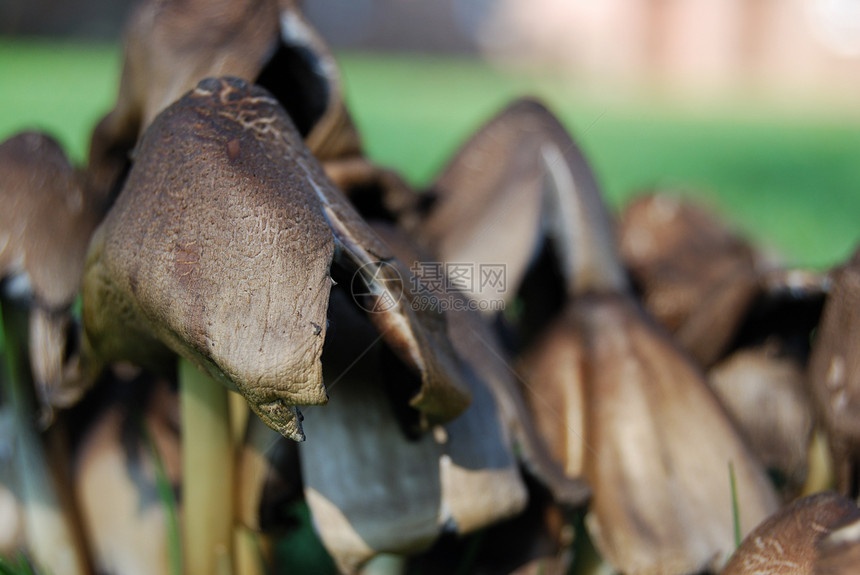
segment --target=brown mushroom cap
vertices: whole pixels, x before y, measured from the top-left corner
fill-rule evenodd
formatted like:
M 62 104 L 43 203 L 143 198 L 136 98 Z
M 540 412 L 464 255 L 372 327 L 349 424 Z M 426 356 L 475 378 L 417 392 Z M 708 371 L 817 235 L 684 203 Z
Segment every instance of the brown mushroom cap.
M 152 364 L 163 360 L 167 346 L 244 395 L 255 412 L 269 425 L 287 436 L 302 438 L 296 405 L 326 403 L 320 356 L 326 332 L 331 263 L 360 270 L 372 300 L 387 297 L 388 274 L 410 277 L 327 179 L 281 107 L 265 90 L 229 78 L 209 79 L 159 115 L 141 142 L 127 184 L 91 243 L 84 286 L 84 321 L 88 346 L 103 360 L 125 359 Z M 408 296 L 371 318 L 391 347 L 422 376 L 422 386 L 410 402 L 431 420 L 450 420 L 468 406 L 468 393 L 458 386 L 458 366 L 444 334 L 445 318 L 437 313 L 412 311 Z
M 504 410 L 486 362 L 474 362 L 472 332 L 481 321 L 478 315 L 455 311 L 447 313 L 449 337 L 463 363 L 463 379 L 472 394 L 473 402 L 457 419 L 418 437 L 408 437 L 409 413 L 399 413 L 389 394 L 405 382 L 387 380 L 408 377 L 378 345 L 373 345 L 373 329 L 348 306 L 347 295 L 338 289 L 333 291 L 332 318 L 334 336 L 329 340 L 323 361 L 327 376 L 337 381 L 327 408 L 309 413 L 304 423 L 312 439 L 300 447 L 308 503 L 322 539 L 342 570 L 352 572 L 377 553 L 414 553 L 427 548 L 445 531 L 466 534 L 516 514 L 526 506 L 526 492 L 514 456 Z M 373 227 L 400 260 L 410 264 L 418 257 L 406 235 L 393 227 L 378 224 Z M 331 457 L 332 449 L 342 449 L 340 457 Z
M 76 356 L 67 348 L 72 319 L 70 309 L 80 287 L 87 247 L 91 234 L 100 221 L 105 207 L 101 198 L 85 192 L 74 169 L 56 141 L 42 134 L 29 132 L 14 136 L 0 145 L 0 195 L 4 208 L 0 214 L 0 278 L 8 281 L 5 297 L 14 299 L 23 297 L 30 310 L 29 330 L 31 367 L 40 400 L 46 405 L 66 406 L 77 400 L 84 388 Z
M 554 245 L 568 293 L 574 293 L 582 285 L 626 286 L 626 277 L 612 254 L 612 241 L 608 214 L 600 199 L 596 181 L 580 150 L 557 119 L 538 101 L 523 99 L 514 102 L 484 125 L 458 152 L 430 189 L 436 200 L 417 234 L 420 240 L 445 262 L 506 263 L 506 283 L 510 286 L 520 285 L 533 258 L 546 239 Z M 490 291 L 479 291 L 473 296 L 480 300 L 498 296 Z M 504 297 L 513 297 L 515 290 L 509 290 Z M 582 213 L 590 214 L 590 218 L 579 218 Z M 575 220 L 582 226 L 570 225 Z
M 851 501 L 832 492 L 826 492 L 799 499 L 774 514 L 755 528 L 745 539 L 721 572 L 721 575 L 812 575 L 817 559 L 816 548 L 832 531 L 859 518 L 860 512 Z
M 586 525 L 605 559 L 626 573 L 689 573 L 718 565 L 733 549 L 733 527 L 729 465 L 733 466 L 738 488 L 741 530 L 746 533 L 779 506 L 763 467 L 752 455 L 705 384 L 704 378 L 696 366 L 644 318 L 633 302 L 614 296 L 593 296 L 576 300 L 566 316 L 583 341 L 586 385 L 585 476 L 595 489 Z

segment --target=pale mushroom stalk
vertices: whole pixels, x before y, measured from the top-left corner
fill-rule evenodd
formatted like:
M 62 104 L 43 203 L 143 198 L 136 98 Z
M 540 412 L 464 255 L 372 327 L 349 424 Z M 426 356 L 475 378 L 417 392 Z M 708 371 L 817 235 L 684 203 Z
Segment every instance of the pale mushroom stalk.
M 190 573 L 214 573 L 226 575 L 233 572 L 234 490 L 234 447 L 230 435 L 228 390 L 215 382 L 206 374 L 185 359 L 179 359 L 179 377 L 182 426 L 183 480 L 182 495 L 184 518 L 182 525 L 184 558 L 184 571 Z
M 28 396 L 32 383 L 26 364 L 27 352 L 26 339 L 28 311 L 4 296 L 2 300 L 2 323 L 7 371 L 2 378 L 4 400 L 11 404 L 15 417 L 14 467 L 21 492 L 21 504 L 28 550 L 37 566 L 55 573 L 67 573 L 71 575 L 84 575 L 90 571 L 79 528 L 72 512 L 69 498 L 62 493 L 58 485 L 58 471 L 48 458 L 43 440 L 36 428 L 37 413 L 32 398 Z

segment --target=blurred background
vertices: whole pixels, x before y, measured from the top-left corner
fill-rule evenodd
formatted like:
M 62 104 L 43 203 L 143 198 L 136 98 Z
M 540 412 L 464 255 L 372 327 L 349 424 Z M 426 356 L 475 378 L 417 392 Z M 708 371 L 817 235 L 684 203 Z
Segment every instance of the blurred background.
M 426 185 L 468 134 L 514 97 L 531 93 L 545 100 L 563 119 L 590 158 L 611 201 L 617 206 L 642 189 L 657 186 L 696 196 L 791 263 L 821 267 L 845 260 L 860 237 L 855 218 L 860 206 L 860 0 L 403 0 L 304 0 L 305 13 L 335 49 L 344 71 L 347 94 L 371 157 L 402 170 L 415 185 Z M 112 106 L 121 65 L 121 32 L 133 0 L 3 0 L 0 9 L 0 138 L 30 126 L 54 132 L 77 161 L 84 161 L 91 126 Z

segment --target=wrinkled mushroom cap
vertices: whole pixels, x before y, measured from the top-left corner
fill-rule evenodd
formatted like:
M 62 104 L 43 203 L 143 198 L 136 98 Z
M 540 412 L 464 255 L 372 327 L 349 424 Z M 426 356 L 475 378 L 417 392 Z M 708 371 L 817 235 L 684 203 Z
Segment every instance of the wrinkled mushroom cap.
M 385 298 L 386 273 L 409 277 L 326 177 L 279 104 L 264 90 L 234 78 L 206 80 L 159 116 L 141 141 L 126 186 L 90 244 L 84 290 L 84 320 L 88 346 L 103 360 L 123 358 L 150 364 L 164 360 L 166 346 L 209 372 L 215 379 L 239 391 L 268 426 L 294 438 L 302 438 L 297 405 L 326 403 L 320 359 L 326 331 L 331 266 L 337 251 L 339 264 L 361 270 L 373 298 Z M 448 420 L 468 406 L 468 393 L 457 385 L 457 363 L 444 334 L 445 320 L 440 314 L 412 311 L 407 299 L 371 316 L 385 339 L 422 377 L 422 386 L 411 402 L 431 419 Z

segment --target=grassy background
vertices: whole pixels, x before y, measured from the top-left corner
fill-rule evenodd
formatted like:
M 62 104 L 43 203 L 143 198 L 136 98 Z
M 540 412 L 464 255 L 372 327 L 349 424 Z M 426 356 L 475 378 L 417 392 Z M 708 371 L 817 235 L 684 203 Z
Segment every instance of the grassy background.
M 860 227 L 854 221 L 860 213 L 860 121 L 830 108 L 775 106 L 766 101 L 739 100 L 697 109 L 672 100 L 630 96 L 619 93 L 588 93 L 580 86 L 548 76 L 501 73 L 478 61 L 410 55 L 343 54 L 340 58 L 343 67 L 348 99 L 371 157 L 399 169 L 416 185 L 427 184 L 457 147 L 480 123 L 517 95 L 539 95 L 559 114 L 589 156 L 612 204 L 618 206 L 642 188 L 659 185 L 683 188 L 686 192 L 703 198 L 753 239 L 782 254 L 791 264 L 824 267 L 845 260 L 860 237 Z M 57 136 L 76 162 L 84 161 L 90 129 L 112 104 L 120 72 L 121 52 L 115 45 L 86 45 L 0 39 L 0 141 L 19 130 L 38 128 Z

